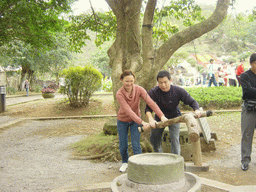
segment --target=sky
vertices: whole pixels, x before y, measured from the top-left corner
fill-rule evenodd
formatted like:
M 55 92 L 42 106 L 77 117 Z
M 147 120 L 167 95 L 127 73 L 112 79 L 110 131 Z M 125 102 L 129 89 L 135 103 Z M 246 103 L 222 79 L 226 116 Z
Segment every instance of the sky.
M 254 0 L 236 0 L 236 3 L 234 7 L 235 8 L 235 12 L 237 13 L 241 12 L 246 13 L 247 10 L 251 11 L 253 7 L 256 6 L 256 1 Z M 78 0 L 73 6 L 73 10 L 75 14 L 76 15 L 77 15 L 84 12 L 89 9 L 90 9 L 90 5 L 89 0 Z M 107 4 L 105 0 L 91 0 L 92 4 L 94 8 L 103 9 L 104 11 L 108 11 L 109 9 Z M 195 0 L 195 2 L 199 4 L 203 4 L 210 5 L 210 4 L 215 5 L 217 1 L 218 0 Z M 168 0 L 158 0 L 161 1 L 164 3 L 168 2 Z

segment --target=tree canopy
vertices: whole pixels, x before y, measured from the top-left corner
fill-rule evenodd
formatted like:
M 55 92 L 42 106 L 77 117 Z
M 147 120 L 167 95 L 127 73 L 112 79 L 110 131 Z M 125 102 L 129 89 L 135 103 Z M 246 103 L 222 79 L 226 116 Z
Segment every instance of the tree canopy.
M 209 18 L 204 19 L 202 18 L 200 9 L 193 0 L 181 0 L 171 1 L 167 7 L 160 9 L 157 6 L 157 0 L 150 0 L 146 1 L 140 0 L 118 0 L 105 0 L 113 12 L 101 13 L 96 14 L 93 10 L 91 14 L 86 14 L 74 17 L 68 31 L 72 34 L 72 38 L 73 46 L 75 47 L 84 45 L 81 37 L 89 38 L 86 31 L 91 30 L 97 33 L 96 43 L 107 40 L 112 36 L 115 39 L 108 51 L 109 61 L 109 65 L 112 70 L 113 90 L 114 95 L 121 85 L 119 77 L 123 70 L 129 69 L 135 72 L 137 83 L 147 89 L 151 88 L 155 83 L 155 76 L 163 67 L 177 50 L 186 44 L 214 29 L 225 19 L 230 1 L 228 0 L 218 0 L 215 10 Z M 162 15 L 166 15 L 182 19 L 185 26 L 186 27 L 180 30 L 170 22 L 161 22 Z M 157 21 L 159 21 L 159 27 L 156 27 Z M 145 7 L 142 6 L 145 1 Z M 155 36 L 158 40 L 154 39 Z
M 60 17 L 63 12 L 66 13 L 71 11 L 71 4 L 76 0 L 11 0 L 0 0 L 0 46 L 7 44 L 14 40 L 19 40 L 38 48 L 46 47 L 47 46 L 52 45 L 53 40 L 52 33 L 63 30 L 64 25 L 67 21 Z

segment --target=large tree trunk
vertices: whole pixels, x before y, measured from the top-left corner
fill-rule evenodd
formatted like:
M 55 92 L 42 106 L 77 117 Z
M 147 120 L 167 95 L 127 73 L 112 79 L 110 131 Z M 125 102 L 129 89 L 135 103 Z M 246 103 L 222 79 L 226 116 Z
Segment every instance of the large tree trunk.
M 112 70 L 113 90 L 114 97 L 116 102 L 115 94 L 121 86 L 119 77 L 123 70 L 128 69 L 132 70 L 135 74 L 136 78 L 136 83 L 148 90 L 156 85 L 156 76 L 159 70 L 161 70 L 170 58 L 179 48 L 197 38 L 217 27 L 223 20 L 226 16 L 230 0 L 218 0 L 216 8 L 213 14 L 206 20 L 177 33 L 155 50 L 154 50 L 152 34 L 153 34 L 152 27 L 154 15 L 154 11 L 156 6 L 157 0 L 148 0 L 141 29 L 140 19 L 140 13 L 143 0 L 106 0 L 106 1 L 114 13 L 117 19 L 117 26 L 116 39 L 108 51 L 108 53 L 110 60 L 110 66 Z M 141 110 L 145 105 L 143 102 Z M 118 108 L 117 104 L 116 111 Z

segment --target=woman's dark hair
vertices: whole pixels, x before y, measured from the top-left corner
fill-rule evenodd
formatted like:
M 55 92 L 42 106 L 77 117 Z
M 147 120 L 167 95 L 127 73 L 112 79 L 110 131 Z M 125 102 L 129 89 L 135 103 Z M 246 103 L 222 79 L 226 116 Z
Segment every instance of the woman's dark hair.
M 166 77 L 170 80 L 171 80 L 171 76 L 169 72 L 166 70 L 161 70 L 157 75 L 157 81 L 159 78 L 163 78 Z
M 130 76 L 131 74 L 134 78 L 135 80 L 135 76 L 132 71 L 128 70 L 124 70 L 122 74 L 120 76 L 120 80 L 123 80 L 125 76 Z
M 252 53 L 250 57 L 250 64 L 251 64 L 256 61 L 256 53 Z

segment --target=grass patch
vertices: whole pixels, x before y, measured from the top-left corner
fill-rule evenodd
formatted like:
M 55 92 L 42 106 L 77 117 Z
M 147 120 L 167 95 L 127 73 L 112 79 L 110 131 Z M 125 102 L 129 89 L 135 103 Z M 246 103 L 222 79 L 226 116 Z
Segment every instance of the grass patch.
M 76 143 L 71 145 L 71 148 L 75 150 L 73 155 L 79 157 L 86 157 L 85 159 L 91 159 L 103 161 L 109 160 L 107 161 L 117 161 L 121 159 L 121 157 L 119 153 L 119 144 L 117 136 L 111 135 L 105 135 L 102 131 L 101 133 L 92 135 Z

